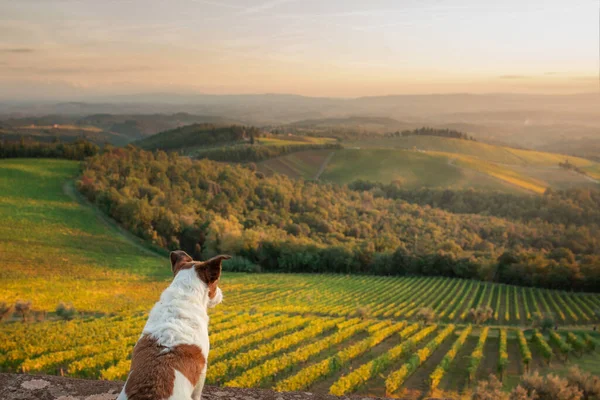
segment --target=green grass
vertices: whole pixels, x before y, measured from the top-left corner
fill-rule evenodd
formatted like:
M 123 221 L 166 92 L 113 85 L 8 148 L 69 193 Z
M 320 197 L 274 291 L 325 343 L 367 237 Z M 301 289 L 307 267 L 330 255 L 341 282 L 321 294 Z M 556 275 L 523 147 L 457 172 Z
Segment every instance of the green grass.
M 362 148 L 385 147 L 390 147 L 460 154 L 477 157 L 485 161 L 504 164 L 517 165 L 554 166 L 568 158 L 570 162 L 580 167 L 593 170 L 600 165 L 590 160 L 558 154 L 528 150 L 523 150 L 466 140 L 429 136 L 410 136 L 397 138 L 371 138 L 367 141 L 359 141 L 351 144 Z
M 472 170 L 460 168 L 453 164 L 447 155 L 395 149 L 344 149 L 335 153 L 322 176 L 323 180 L 344 184 L 360 179 L 388 183 L 396 180 L 405 188 L 434 187 L 465 188 L 471 187 L 483 189 L 511 191 L 519 191 L 501 181 Z
M 39 308 L 52 309 L 61 300 L 73 302 L 82 309 L 103 309 L 102 302 L 106 300 L 115 303 L 121 295 L 123 308 L 128 309 L 139 297 L 138 293 L 126 294 L 141 280 L 145 280 L 149 277 L 163 279 L 171 274 L 166 260 L 141 249 L 125 237 L 113 226 L 103 221 L 92 207 L 85 207 L 66 193 L 64 185 L 76 176 L 79 170 L 78 163 L 73 161 L 37 159 L 12 159 L 0 161 L 0 264 L 2 268 L 0 279 L 3 284 L 0 289 L 0 301 L 11 301 L 22 299 L 34 299 Z
M 470 187 L 508 191 L 521 191 L 543 193 L 547 188 L 564 189 L 576 187 L 599 187 L 600 173 L 600 164 L 586 159 L 551 153 L 516 149 L 472 141 L 430 136 L 412 136 L 396 138 L 377 137 L 345 144 L 353 147 L 350 153 L 337 155 L 322 178 L 343 184 L 360 178 L 384 182 L 398 180 L 409 188 L 420 187 L 465 188 Z M 586 172 L 588 176 L 559 168 L 558 164 L 567 160 Z M 454 171 L 444 168 L 440 158 L 453 159 Z
M 291 145 L 300 145 L 304 144 L 308 145 L 319 144 L 335 144 L 337 139 L 322 137 L 300 136 L 283 136 L 281 137 L 266 137 L 257 139 L 257 142 L 262 145 L 274 146 Z

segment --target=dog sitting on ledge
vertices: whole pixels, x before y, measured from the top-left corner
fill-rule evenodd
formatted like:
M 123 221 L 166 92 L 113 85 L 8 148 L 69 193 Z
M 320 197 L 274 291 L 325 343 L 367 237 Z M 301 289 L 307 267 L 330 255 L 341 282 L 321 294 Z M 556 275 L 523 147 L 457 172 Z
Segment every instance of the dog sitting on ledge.
M 161 295 L 160 299 L 152 309 L 141 336 L 134 348 L 130 371 L 124 387 L 117 400 L 199 400 L 204 386 L 209 348 L 208 325 L 209 320 L 207 309 L 215 306 L 222 301 L 223 296 L 218 284 L 221 273 L 221 263 L 231 256 L 221 255 L 204 262 L 194 261 L 186 252 L 178 250 L 170 253 L 171 266 L 174 276 L 172 283 Z

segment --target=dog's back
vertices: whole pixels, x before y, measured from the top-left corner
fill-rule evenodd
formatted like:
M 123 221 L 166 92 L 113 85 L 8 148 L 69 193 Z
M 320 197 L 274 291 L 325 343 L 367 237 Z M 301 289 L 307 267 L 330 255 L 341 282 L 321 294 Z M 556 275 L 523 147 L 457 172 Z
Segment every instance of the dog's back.
M 117 400 L 199 400 L 206 375 L 206 362 L 209 350 L 207 308 L 218 304 L 223 297 L 217 285 L 221 271 L 221 261 L 230 257 L 221 255 L 205 262 L 194 262 L 184 251 L 171 252 L 172 268 L 175 278 L 152 309 L 145 327 L 133 351 L 130 372 L 126 383 Z

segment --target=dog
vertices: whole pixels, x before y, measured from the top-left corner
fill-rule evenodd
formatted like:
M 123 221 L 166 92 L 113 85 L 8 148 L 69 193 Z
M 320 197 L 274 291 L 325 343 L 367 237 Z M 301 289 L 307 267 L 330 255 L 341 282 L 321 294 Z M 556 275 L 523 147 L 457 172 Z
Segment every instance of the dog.
M 134 347 L 129 375 L 125 384 L 117 400 L 200 400 L 206 375 L 209 345 L 207 308 L 211 308 L 222 302 L 223 296 L 218 284 L 221 275 L 222 261 L 231 258 L 226 255 L 220 255 L 203 262 L 194 260 L 184 251 L 178 250 L 170 253 L 171 268 L 174 275 L 172 283 L 161 295 L 160 300 L 153 306 L 140 338 Z

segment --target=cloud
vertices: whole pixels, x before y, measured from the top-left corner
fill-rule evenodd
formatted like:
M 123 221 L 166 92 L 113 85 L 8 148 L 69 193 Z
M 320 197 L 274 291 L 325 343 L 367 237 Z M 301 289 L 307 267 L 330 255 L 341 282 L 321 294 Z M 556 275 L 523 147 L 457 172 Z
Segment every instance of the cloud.
M 35 50 L 31 48 L 9 48 L 5 49 L 0 49 L 0 53 L 11 53 L 18 54 L 27 53 L 31 53 L 35 52 Z
M 530 78 L 529 76 L 523 75 L 503 75 L 499 76 L 499 79 L 513 80 L 526 79 Z

